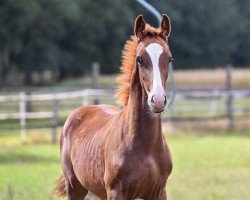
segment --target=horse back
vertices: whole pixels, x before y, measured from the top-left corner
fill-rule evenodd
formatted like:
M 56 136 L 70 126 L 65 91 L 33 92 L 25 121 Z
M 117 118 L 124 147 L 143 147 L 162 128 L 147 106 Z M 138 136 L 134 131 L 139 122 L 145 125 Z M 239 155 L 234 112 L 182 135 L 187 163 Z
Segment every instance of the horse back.
M 102 129 L 114 116 L 116 114 L 120 111 L 119 109 L 113 106 L 109 105 L 93 105 L 89 106 L 83 106 L 78 108 L 71 113 L 65 123 L 63 130 L 63 134 L 65 135 L 69 134 L 72 136 L 76 136 L 79 138 L 83 138 L 87 136 L 88 134 L 95 133 L 100 129 Z

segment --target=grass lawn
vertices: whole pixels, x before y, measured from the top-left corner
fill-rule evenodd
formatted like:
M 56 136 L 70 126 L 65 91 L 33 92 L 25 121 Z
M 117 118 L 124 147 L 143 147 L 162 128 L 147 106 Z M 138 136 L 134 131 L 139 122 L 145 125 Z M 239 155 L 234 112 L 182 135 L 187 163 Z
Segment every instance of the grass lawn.
M 30 145 L 26 146 L 21 146 L 17 147 L 5 148 L 0 150 L 0 200 L 27 200 L 31 199 L 38 200 L 53 199 L 51 192 L 53 186 L 53 182 L 56 178 L 60 171 L 58 147 L 50 145 Z
M 250 139 L 249 134 L 244 136 L 236 135 L 239 133 L 234 133 L 236 134 L 228 136 L 224 135 L 214 136 L 215 135 L 201 136 L 188 135 L 177 137 L 170 137 L 169 140 L 170 147 L 172 151 L 174 163 L 173 171 L 168 184 L 168 189 L 169 199 L 178 200 L 247 200 L 250 196 L 250 192 L 249 188 L 250 184 Z
M 174 168 L 169 180 L 167 189 L 170 200 L 248 200 L 250 196 L 250 192 L 249 188 L 250 182 L 250 134 L 233 133 L 230 135 L 221 134 L 217 135 L 204 135 L 200 136 L 193 134 L 182 134 L 168 135 L 167 138 L 172 154 L 174 163 Z M 19 142 L 19 137 L 12 136 L 0 135 L 0 200 L 27 200 L 31 199 L 38 200 L 46 200 L 53 199 L 51 192 L 55 180 L 61 172 L 59 156 L 59 146 L 44 143 L 45 139 L 40 143 L 35 140 L 24 145 Z
M 27 132 L 30 134 L 26 144 L 22 144 L 18 132 L 7 136 L 7 134 L 0 135 L 0 200 L 46 200 L 53 199 L 52 190 L 54 182 L 61 172 L 59 153 L 59 146 L 49 144 L 49 139 L 48 130 L 40 130 L 40 138 L 38 138 L 38 132 L 31 131 Z

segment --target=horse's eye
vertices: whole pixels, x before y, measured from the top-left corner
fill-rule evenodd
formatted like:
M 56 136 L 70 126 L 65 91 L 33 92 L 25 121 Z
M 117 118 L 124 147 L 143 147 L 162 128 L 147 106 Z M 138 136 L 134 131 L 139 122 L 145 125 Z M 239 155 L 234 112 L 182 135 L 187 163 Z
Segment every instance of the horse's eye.
M 169 59 L 169 63 L 170 63 L 175 59 L 171 58 Z
M 141 58 L 139 55 L 136 59 L 137 63 L 141 65 L 143 64 L 142 56 Z

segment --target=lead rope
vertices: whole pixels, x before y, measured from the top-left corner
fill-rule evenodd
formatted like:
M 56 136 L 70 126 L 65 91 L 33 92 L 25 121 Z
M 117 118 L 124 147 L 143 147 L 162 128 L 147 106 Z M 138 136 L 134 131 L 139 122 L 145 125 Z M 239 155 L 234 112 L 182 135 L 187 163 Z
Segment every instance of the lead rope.
M 167 103 L 166 108 L 169 108 L 171 106 L 175 99 L 176 93 L 176 84 L 174 76 L 174 73 L 172 61 L 169 66 L 170 81 L 171 89 L 170 96 Z

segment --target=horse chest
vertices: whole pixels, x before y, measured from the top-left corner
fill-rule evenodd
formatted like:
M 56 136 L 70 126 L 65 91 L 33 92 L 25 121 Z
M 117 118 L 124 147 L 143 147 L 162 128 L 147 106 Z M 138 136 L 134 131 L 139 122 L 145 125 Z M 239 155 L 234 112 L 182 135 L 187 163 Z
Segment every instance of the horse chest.
M 132 194 L 136 197 L 142 197 L 148 194 L 152 195 L 152 193 L 157 192 L 163 188 L 164 188 L 167 180 L 167 175 L 168 177 L 167 171 L 162 169 L 161 166 L 160 161 L 159 161 L 151 156 L 145 156 L 144 158 L 140 158 L 136 156 L 134 156 L 132 160 L 128 161 L 121 166 L 117 170 L 118 175 L 119 173 L 120 180 L 117 180 L 121 185 L 122 190 L 127 191 Z
M 164 176 L 160 166 L 160 163 L 155 159 L 150 156 L 146 156 L 143 160 L 138 160 L 138 162 L 132 166 L 128 167 L 129 170 L 130 184 L 136 183 L 136 184 L 141 186 L 153 184 L 156 182 L 163 184 L 164 184 Z

